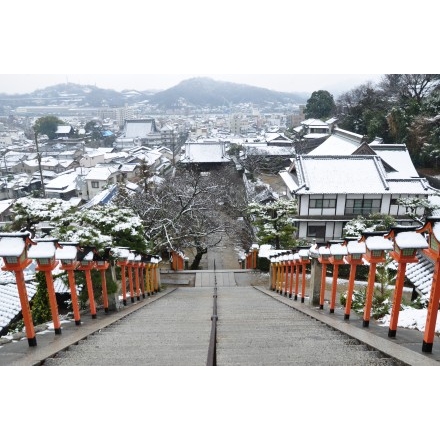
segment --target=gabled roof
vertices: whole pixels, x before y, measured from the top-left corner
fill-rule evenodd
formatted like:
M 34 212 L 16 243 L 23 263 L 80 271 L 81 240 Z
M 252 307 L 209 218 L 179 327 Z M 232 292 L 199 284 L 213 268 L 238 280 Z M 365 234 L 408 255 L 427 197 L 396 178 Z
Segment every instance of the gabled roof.
M 181 160 L 182 163 L 223 163 L 230 162 L 231 160 L 225 151 L 225 147 L 223 143 L 185 143 L 185 151 L 184 155 Z
M 100 166 L 96 166 L 92 168 L 91 168 L 85 179 L 88 180 L 106 181 L 110 176 L 118 171 L 118 167 L 106 166 L 108 167 Z
M 134 120 L 126 120 L 124 127 L 124 133 L 121 137 L 128 138 L 146 138 L 149 134 L 156 133 L 157 131 L 154 119 L 136 119 Z
M 426 180 L 422 178 L 404 179 L 389 179 L 380 157 L 375 155 L 359 156 L 355 155 L 343 156 L 320 156 L 304 155 L 296 157 L 289 170 L 295 174 L 294 178 L 298 179 L 298 188 L 294 190 L 296 194 L 382 194 L 386 193 L 397 194 L 431 194 L 432 192 Z

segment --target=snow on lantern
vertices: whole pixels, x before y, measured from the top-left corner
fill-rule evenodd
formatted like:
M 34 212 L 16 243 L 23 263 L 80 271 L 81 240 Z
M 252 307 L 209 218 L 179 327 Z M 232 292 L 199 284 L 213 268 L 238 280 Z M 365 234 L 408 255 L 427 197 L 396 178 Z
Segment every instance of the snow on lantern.
M 322 309 L 324 308 L 326 282 L 327 265 L 330 264 L 330 258 L 331 254 L 330 250 L 328 246 L 320 246 L 318 249 L 319 256 L 318 259 L 322 266 L 321 279 L 321 284 L 320 297 L 319 304 L 320 304 L 319 308 Z
M 369 327 L 370 317 L 374 291 L 374 287 L 376 276 L 376 265 L 379 263 L 384 263 L 386 257 L 385 252 L 393 250 L 393 244 L 389 239 L 385 237 L 386 232 L 380 231 L 371 231 L 363 232 L 361 240 L 365 241 L 366 249 L 365 259 L 370 263 L 366 296 L 366 300 L 364 310 L 363 323 L 363 327 Z
M 125 269 L 128 263 L 128 259 L 130 252 L 127 247 L 119 247 L 115 249 L 115 255 L 117 256 L 117 260 L 116 264 L 120 267 L 121 271 L 121 287 L 122 291 L 123 305 L 125 306 L 127 305 L 126 296 L 127 292 L 126 285 L 126 273 Z
M 350 316 L 354 286 L 355 278 L 356 274 L 357 266 L 363 264 L 363 257 L 366 251 L 366 246 L 364 241 L 359 241 L 359 237 L 346 237 L 345 240 L 348 256 L 347 254 L 346 259 L 350 266 L 349 282 L 348 282 L 346 303 L 345 307 L 344 320 L 348 320 Z
M 333 266 L 333 273 L 331 294 L 330 307 L 330 313 L 334 313 L 335 309 L 338 276 L 339 266 L 340 265 L 345 263 L 344 257 L 348 254 L 347 249 L 342 240 L 337 240 L 333 241 L 329 241 L 328 245 L 330 253 L 329 261 Z
M 37 345 L 36 335 L 35 331 L 23 272 L 32 262 L 28 257 L 28 249 L 33 243 L 28 232 L 23 233 L 0 233 L 0 255 L 3 259 L 4 265 L 1 270 L 8 271 L 13 271 L 15 275 L 19 296 L 28 345 L 32 347 Z
M 422 347 L 422 352 L 431 353 L 435 336 L 436 322 L 439 308 L 440 296 L 440 284 L 439 280 L 440 260 L 440 217 L 431 216 L 427 218 L 423 227 L 416 231 L 421 234 L 428 233 L 428 241 L 429 247 L 423 250 L 424 254 L 434 262 L 434 271 L 429 301 Z
M 28 257 L 37 260 L 37 266 L 36 270 L 41 271 L 45 273 L 46 283 L 53 322 L 55 334 L 61 334 L 61 325 L 59 316 L 57 303 L 52 274 L 52 270 L 58 265 L 58 261 L 55 258 L 56 249 L 59 247 L 58 240 L 51 238 L 40 239 L 36 239 L 34 244 L 30 248 L 28 252 Z
M 77 267 L 79 263 L 77 260 L 77 256 L 79 248 L 79 242 L 59 242 L 60 247 L 56 249 L 55 258 L 60 261 L 60 269 L 64 270 L 67 272 L 71 294 L 72 307 L 74 316 L 75 325 L 81 325 L 80 315 L 76 285 L 74 271 Z
M 394 249 L 389 254 L 398 264 L 393 300 L 393 304 L 390 319 L 390 323 L 388 337 L 396 337 L 398 319 L 400 308 L 407 263 L 415 263 L 419 261 L 416 255 L 417 250 L 421 249 L 425 249 L 429 247 L 427 240 L 420 234 L 416 232 L 416 227 L 408 226 L 409 227 L 398 226 L 391 229 L 385 238 L 391 238 L 394 242 Z

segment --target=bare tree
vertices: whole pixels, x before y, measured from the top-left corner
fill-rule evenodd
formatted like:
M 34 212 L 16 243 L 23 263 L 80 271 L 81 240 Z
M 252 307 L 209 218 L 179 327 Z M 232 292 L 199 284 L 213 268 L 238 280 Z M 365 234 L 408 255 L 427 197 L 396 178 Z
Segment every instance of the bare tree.
M 235 192 L 239 193 L 241 189 L 237 185 L 231 184 L 231 178 L 237 176 L 237 172 L 223 169 L 220 171 L 202 172 L 196 169 L 177 170 L 174 176 L 170 177 L 158 186 L 149 188 L 145 191 L 131 195 L 122 192 L 123 196 L 118 199 L 117 203 L 132 208 L 137 215 L 143 220 L 148 239 L 154 252 L 159 252 L 166 249 L 172 249 L 184 251 L 194 250 L 194 260 L 191 265 L 191 269 L 197 269 L 203 256 L 209 249 L 219 244 L 226 234 L 233 236 L 237 230 L 235 226 L 240 213 L 245 212 L 245 198 L 241 198 Z

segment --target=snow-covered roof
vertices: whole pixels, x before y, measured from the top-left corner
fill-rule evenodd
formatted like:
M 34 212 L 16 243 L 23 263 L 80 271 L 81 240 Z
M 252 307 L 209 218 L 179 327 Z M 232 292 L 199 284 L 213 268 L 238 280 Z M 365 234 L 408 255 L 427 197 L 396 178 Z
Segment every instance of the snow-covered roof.
M 57 259 L 68 260 L 72 260 L 76 259 L 78 250 L 76 245 L 67 245 L 65 244 L 61 247 L 57 248 L 55 252 L 55 256 Z
M 25 240 L 20 236 L 4 236 L 0 238 L 0 256 L 5 257 L 20 257 L 25 249 Z
M 407 231 L 403 232 L 397 233 L 394 239 L 396 243 L 400 249 L 406 249 L 410 248 L 421 249 L 425 249 L 429 247 L 428 243 L 423 235 L 417 232 L 413 231 Z
M 389 176 L 393 178 L 410 178 L 419 177 L 406 146 L 402 145 L 386 145 L 383 144 L 379 145 L 373 145 L 372 148 L 385 162 L 396 170 L 395 172 L 390 172 Z
M 256 144 L 244 144 L 246 155 L 251 156 L 292 156 L 296 153 L 292 146 L 288 147 L 280 146 L 269 146 L 265 144 L 258 145 Z
M 393 245 L 391 241 L 383 236 L 368 236 L 365 241 L 367 249 L 372 250 L 391 250 L 393 249 Z
M 88 180 L 107 181 L 107 180 L 110 176 L 118 171 L 118 167 L 106 166 L 96 166 L 92 168 L 91 168 L 85 179 Z
M 154 119 L 141 119 L 137 120 L 125 120 L 124 133 L 123 137 L 128 138 L 146 138 L 150 134 L 156 132 Z
M 429 194 L 433 193 L 426 180 L 421 178 L 409 179 L 389 179 L 379 156 L 372 155 L 336 156 L 323 156 L 303 155 L 295 159 L 298 181 L 298 187 L 297 194 L 414 194 Z
M 58 125 L 56 132 L 56 134 L 69 134 L 72 129 L 73 128 L 69 125 Z
M 224 162 L 222 163 L 230 162 L 230 159 L 225 152 L 225 148 L 223 143 L 185 143 L 185 154 L 181 161 L 181 162 L 186 163 L 215 163 Z
M 56 247 L 54 241 L 42 241 L 36 240 L 36 244 L 33 244 L 28 251 L 28 257 L 32 259 L 43 258 L 53 258 L 55 255 Z
M 335 243 L 330 245 L 330 253 L 333 255 L 346 255 L 348 254 L 347 247 L 339 243 Z
M 16 282 L 11 280 L 12 282 L 7 283 L 1 282 L 0 285 L 0 332 L 14 320 L 17 316 L 21 314 L 22 309 L 17 285 Z M 37 290 L 37 284 L 34 282 L 26 282 L 26 291 L 28 300 L 31 300 L 34 296 Z M 7 272 L 5 273 L 9 274 L 11 273 Z
M 364 254 L 366 251 L 366 246 L 364 241 L 360 242 L 355 240 L 351 240 L 347 242 L 347 250 L 349 254 Z

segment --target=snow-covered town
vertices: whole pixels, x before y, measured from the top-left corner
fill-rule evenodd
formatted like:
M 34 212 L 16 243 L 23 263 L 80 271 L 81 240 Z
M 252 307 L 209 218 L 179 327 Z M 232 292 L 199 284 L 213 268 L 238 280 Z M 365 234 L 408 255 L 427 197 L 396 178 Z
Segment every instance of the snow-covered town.
M 319 117 L 311 111 L 313 99 L 334 99 L 327 93 L 320 91 L 304 102 L 285 104 L 258 105 L 247 103 L 208 107 L 190 106 L 184 101 L 170 111 L 160 112 L 158 106 L 144 101 L 121 107 L 86 107 L 73 104 L 83 99 L 87 88 L 81 87 L 74 92 L 57 92 L 64 106 L 3 106 L 5 116 L 0 121 L 1 186 L 0 191 L 0 224 L 4 233 L 27 231 L 35 241 L 51 235 L 61 241 L 117 251 L 122 245 L 124 233 L 138 241 L 138 252 L 153 255 L 163 268 L 175 267 L 172 255 L 183 255 L 191 269 L 200 269 L 207 250 L 231 237 L 238 266 L 246 265 L 249 250 L 257 246 L 268 267 L 277 256 L 302 246 L 311 254 L 330 248 L 330 243 L 382 228 L 387 232 L 393 226 L 416 228 L 423 226 L 427 214 L 434 218 L 439 213 L 440 199 L 435 177 L 419 174 L 407 145 L 349 130 L 333 102 L 327 117 Z M 417 301 L 417 307 L 407 307 L 400 315 L 406 326 L 424 331 L 424 318 L 414 318 L 415 314 L 425 314 L 430 299 L 435 263 L 420 247 L 418 261 L 411 261 L 406 270 L 406 288 L 412 290 L 411 301 Z M 0 276 L 0 330 L 5 341 L 21 312 L 16 282 L 12 273 L 5 269 Z M 190 223 L 175 226 L 191 204 L 193 224 L 196 213 L 211 211 L 211 217 L 204 217 L 204 230 L 193 231 Z M 29 300 L 37 293 L 36 262 L 23 271 Z M 58 297 L 69 296 L 70 288 L 61 277 L 55 277 L 54 291 Z M 203 204 L 181 200 L 197 189 L 205 194 Z M 396 271 L 398 264 L 388 260 L 389 267 Z M 173 214 L 174 207 L 180 203 L 183 209 Z M 380 317 L 386 326 L 389 312 Z M 181 238 L 193 234 L 193 241 Z

